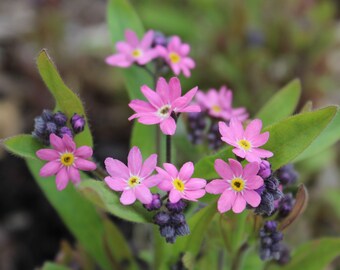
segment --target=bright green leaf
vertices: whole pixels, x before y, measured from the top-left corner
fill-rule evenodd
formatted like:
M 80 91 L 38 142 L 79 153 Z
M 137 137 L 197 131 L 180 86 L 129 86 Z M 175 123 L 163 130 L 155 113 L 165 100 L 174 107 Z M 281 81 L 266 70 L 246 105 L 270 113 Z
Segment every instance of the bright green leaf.
M 340 138 L 340 112 L 339 107 L 335 116 L 331 122 L 315 141 L 300 155 L 293 161 L 295 162 L 300 161 L 310 157 L 313 157 L 337 142 Z
M 91 201 L 100 207 L 104 209 L 114 215 L 118 217 L 132 222 L 143 223 L 152 221 L 151 214 L 143 207 L 137 203 L 130 206 L 124 206 L 120 203 L 118 194 L 107 187 L 104 182 L 100 181 L 92 180 L 85 180 L 80 184 L 79 189 L 81 193 Z
M 43 178 L 39 176 L 39 170 L 44 164 L 44 162 L 36 160 L 26 160 L 29 169 L 38 184 L 49 201 L 60 216 L 66 226 L 79 242 L 86 250 L 97 262 L 103 269 L 112 269 L 112 266 L 107 257 L 104 245 L 105 228 L 102 219 L 94 206 L 84 198 L 75 190 L 74 186 L 70 183 L 67 188 L 62 191 L 57 191 L 54 177 Z
M 327 126 L 333 118 L 336 113 L 337 109 L 335 106 L 331 106 L 312 112 L 307 112 L 290 117 L 264 129 L 264 131 L 270 131 L 269 142 L 263 147 L 273 152 L 274 156 L 268 160 L 272 163 L 273 171 L 292 161 L 308 147 L 320 134 Z
M 31 136 L 32 135 L 25 134 L 21 134 L 23 135 L 19 135 L 8 138 L 3 141 L 3 143 L 6 149 L 10 152 L 23 158 L 38 159 L 35 153 L 40 149 L 43 147 L 39 141 Z
M 66 266 L 55 264 L 57 263 L 45 262 L 41 270 L 70 270 L 72 269 Z
M 281 267 L 279 266 L 274 266 L 269 269 L 273 270 L 275 269 L 280 270 L 299 270 L 303 269 L 314 270 L 318 270 L 325 269 L 328 264 L 330 264 L 333 259 L 340 255 L 340 238 L 322 238 L 317 240 L 313 240 L 302 245 L 298 247 L 292 255 L 292 260 L 287 264 Z
M 56 68 L 48 54 L 46 50 L 42 50 L 39 55 L 37 59 L 37 64 L 39 72 L 43 80 L 56 101 L 56 106 L 55 110 L 59 110 L 63 112 L 70 119 L 73 115 L 75 113 L 86 116 L 84 110 L 83 106 L 81 101 L 76 94 L 65 85 Z M 84 145 L 93 146 L 92 136 L 88 124 L 85 127 L 84 131 L 75 136 L 75 141 L 78 146 Z
M 290 116 L 294 111 L 298 103 L 301 93 L 301 84 L 299 80 L 295 79 L 274 95 L 262 108 L 258 113 L 255 118 L 261 119 L 264 127 L 265 127 L 279 121 L 286 117 Z

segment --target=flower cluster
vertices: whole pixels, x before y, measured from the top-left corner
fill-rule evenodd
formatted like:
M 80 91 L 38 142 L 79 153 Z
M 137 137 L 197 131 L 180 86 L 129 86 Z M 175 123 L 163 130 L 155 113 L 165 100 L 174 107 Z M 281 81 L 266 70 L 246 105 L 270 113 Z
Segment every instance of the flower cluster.
M 35 118 L 34 130 L 32 133 L 33 137 L 37 138 L 40 141 L 45 145 L 50 145 L 50 135 L 55 134 L 61 138 L 66 134 L 71 137 L 79 133 L 84 130 L 85 124 L 85 118 L 75 113 L 70 120 L 71 130 L 67 125 L 68 118 L 64 113 L 60 112 L 54 113 L 48 110 L 44 110 L 42 114 Z
M 125 41 L 116 42 L 116 47 L 117 53 L 106 58 L 107 64 L 125 68 L 129 67 L 133 64 L 136 64 L 140 66 L 144 66 L 156 58 L 161 58 L 172 70 L 176 76 L 182 72 L 186 77 L 190 77 L 191 73 L 190 70 L 195 67 L 195 62 L 188 56 L 190 52 L 190 46 L 187 44 L 182 42 L 178 36 L 174 36 L 167 38 L 163 35 L 150 30 L 145 34 L 141 40 L 139 40 L 136 33 L 131 30 L 125 30 Z
M 225 86 L 222 86 L 218 92 L 216 89 L 209 89 L 206 93 L 202 91 L 198 91 L 195 98 L 196 103 L 200 106 L 202 113 L 190 113 L 188 118 L 189 122 L 189 137 L 192 143 L 197 144 L 202 143 L 205 137 L 208 142 L 210 148 L 216 150 L 222 146 L 218 125 L 218 121 L 224 121 L 229 123 L 231 119 L 236 119 L 242 122 L 248 118 L 248 114 L 245 108 L 241 107 L 234 109 L 232 105 L 233 97 L 232 91 Z M 204 133 L 207 122 L 211 122 L 209 129 L 207 130 L 207 134 Z

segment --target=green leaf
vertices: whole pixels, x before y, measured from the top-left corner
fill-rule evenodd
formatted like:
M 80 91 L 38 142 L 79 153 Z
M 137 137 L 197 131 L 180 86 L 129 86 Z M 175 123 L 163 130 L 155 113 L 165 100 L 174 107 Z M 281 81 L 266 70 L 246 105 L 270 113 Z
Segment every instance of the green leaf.
M 332 121 L 327 127 L 313 143 L 300 155 L 293 161 L 296 162 L 315 156 L 337 142 L 340 138 L 340 112 L 339 107 L 335 116 Z
M 294 253 L 292 254 L 292 258 L 291 262 L 283 266 L 274 266 L 269 269 L 286 270 L 302 270 L 300 269 L 316 270 L 325 269 L 328 264 L 330 264 L 333 259 L 340 255 L 340 238 L 322 238 L 317 240 L 313 240 L 302 245 L 298 247 Z
M 75 113 L 86 116 L 84 110 L 83 106 L 81 101 L 76 94 L 65 85 L 56 68 L 48 54 L 46 50 L 42 50 L 39 55 L 37 59 L 37 66 L 40 74 L 43 80 L 56 101 L 56 106 L 55 110 L 59 110 L 63 112 L 70 119 L 73 115 Z M 93 146 L 92 136 L 88 124 L 85 127 L 84 131 L 75 136 L 75 141 L 78 146 L 84 145 Z
M 112 265 L 107 257 L 104 245 L 105 228 L 101 217 L 94 206 L 84 198 L 77 192 L 72 184 L 70 184 L 62 191 L 57 191 L 54 177 L 43 178 L 39 176 L 39 169 L 46 163 L 36 160 L 26 160 L 29 169 L 38 184 L 47 198 L 59 215 L 66 226 L 79 242 L 86 250 L 97 262 L 103 269 L 112 269 Z
M 261 119 L 264 127 L 265 127 L 279 121 L 286 117 L 290 116 L 294 111 L 298 103 L 301 93 L 301 84 L 299 80 L 295 79 L 274 95 L 262 108 L 258 113 L 255 118 Z
M 107 15 L 107 20 L 113 43 L 124 40 L 124 34 L 125 30 L 130 29 L 134 31 L 141 37 L 144 33 L 144 29 L 140 20 L 137 14 L 130 3 L 126 0 L 110 0 L 108 4 Z M 152 88 L 154 83 L 152 78 L 145 69 L 139 67 L 134 66 L 122 70 L 130 99 L 145 99 L 140 90 L 140 87 L 145 84 Z M 156 126 L 143 126 L 135 121 L 133 128 L 130 145 L 139 147 L 144 157 L 156 152 L 155 143 Z
M 141 223 L 152 222 L 152 215 L 142 206 L 136 203 L 130 206 L 125 206 L 120 203 L 118 194 L 107 187 L 104 182 L 100 181 L 92 180 L 85 180 L 79 185 L 79 189 L 82 194 L 98 206 L 104 209 L 114 215 L 125 220 L 133 222 Z
M 292 116 L 264 129 L 264 131 L 270 131 L 270 136 L 268 141 L 264 148 L 273 152 L 274 156 L 269 161 L 271 162 L 273 170 L 275 170 L 292 161 L 308 147 L 320 134 L 327 126 L 333 118 L 336 113 L 337 109 L 335 106 L 331 106 L 312 112 L 307 112 Z
M 119 230 L 113 223 L 108 220 L 104 220 L 105 234 L 104 241 L 107 251 L 110 256 L 112 263 L 117 270 L 119 269 L 123 270 L 128 269 L 138 269 L 133 256 L 127 242 L 122 234 Z
M 36 139 L 31 136 L 32 135 L 23 134 L 19 135 L 8 138 L 2 141 L 2 142 L 6 149 L 7 150 L 12 153 L 23 158 L 38 159 L 35 153 L 40 149 L 43 148 L 42 144 Z
M 66 266 L 55 264 L 57 263 L 45 262 L 41 270 L 70 270 L 72 269 Z

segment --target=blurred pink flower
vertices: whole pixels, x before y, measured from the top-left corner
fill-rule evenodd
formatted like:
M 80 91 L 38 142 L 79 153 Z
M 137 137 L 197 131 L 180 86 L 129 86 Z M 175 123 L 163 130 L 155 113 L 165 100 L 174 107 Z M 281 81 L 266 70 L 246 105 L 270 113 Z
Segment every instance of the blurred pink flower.
M 245 130 L 244 130 L 241 122 L 233 118 L 230 122 L 229 126 L 223 122 L 219 122 L 219 130 L 222 136 L 222 140 L 231 145 L 235 147 L 233 150 L 234 154 L 242 158 L 244 158 L 249 162 L 253 162 L 255 161 L 259 163 L 261 162 L 261 158 L 268 158 L 273 156 L 273 153 L 267 150 L 257 148 L 263 145 L 268 141 L 269 137 L 269 132 L 267 132 L 260 134 L 262 126 L 262 122 L 259 118 L 254 120 L 249 123 Z
M 91 157 L 93 153 L 92 148 L 88 146 L 82 146 L 77 149 L 75 143 L 70 136 L 66 134 L 61 138 L 52 133 L 50 136 L 50 143 L 54 149 L 41 149 L 36 152 L 36 154 L 40 159 L 48 161 L 41 169 L 39 175 L 43 177 L 48 177 L 56 174 L 56 184 L 58 190 L 62 190 L 67 186 L 69 179 L 75 184 L 79 183 L 81 179 L 80 178 L 79 170 L 88 171 L 95 170 L 97 165 L 93 162 L 86 159 Z
M 256 162 L 248 163 L 243 170 L 241 163 L 233 159 L 229 159 L 229 165 L 221 159 L 217 159 L 215 162 L 215 169 L 222 179 L 213 180 L 206 185 L 206 192 L 213 194 L 222 194 L 218 201 L 218 210 L 221 214 L 232 209 L 234 213 L 241 213 L 246 207 L 246 203 L 250 204 L 253 207 L 257 207 L 261 201 L 261 197 L 255 190 L 262 186 L 263 186 L 263 179 L 256 174 L 259 170 L 259 164 Z
M 161 181 L 158 185 L 159 188 L 164 191 L 170 192 L 169 199 L 171 203 L 175 203 L 182 199 L 193 201 L 197 201 L 197 199 L 203 197 L 205 193 L 204 188 L 206 184 L 206 180 L 199 178 L 191 178 L 194 171 L 194 167 L 192 162 L 186 162 L 181 168 L 179 172 L 173 164 L 167 163 L 163 164 L 165 170 L 161 168 L 157 167 L 156 169 L 159 174 Z
M 153 154 L 145 160 L 144 165 L 143 162 L 141 153 L 138 147 L 134 146 L 130 151 L 128 157 L 128 166 L 116 159 L 110 158 L 105 158 L 105 165 L 106 169 L 109 174 L 105 179 L 106 184 L 113 190 L 118 191 L 122 191 L 122 194 L 120 198 L 120 202 L 125 205 L 133 204 L 137 199 L 144 204 L 150 204 L 152 200 L 152 195 L 149 189 L 150 188 L 157 185 L 161 179 L 155 175 L 151 176 L 151 175 L 155 168 L 157 163 L 157 155 Z
M 165 79 L 161 77 L 157 83 L 156 92 L 144 85 L 140 88 L 145 97 L 147 98 L 148 102 L 140 100 L 132 100 L 129 105 L 136 113 L 132 115 L 129 119 L 130 120 L 137 118 L 140 123 L 148 125 L 156 124 L 160 124 L 160 127 L 163 133 L 167 135 L 173 135 L 176 130 L 176 121 L 171 115 L 183 112 L 199 112 L 201 108 L 197 105 L 189 105 L 197 91 L 197 86 L 189 91 L 183 96 L 181 96 L 181 87 L 179 79 L 175 77 L 171 78 L 168 85 Z
M 180 38 L 177 36 L 173 36 L 168 44 L 166 48 L 162 46 L 157 46 L 156 49 L 158 50 L 159 56 L 162 56 L 170 66 L 176 76 L 178 76 L 182 70 L 185 77 L 190 77 L 191 75 L 190 69 L 192 69 L 195 67 L 195 63 L 188 55 L 190 51 L 190 47 L 187 43 L 182 43 Z
M 210 89 L 208 92 L 198 91 L 195 98 L 199 105 L 201 106 L 202 110 L 207 110 L 209 115 L 213 117 L 220 118 L 225 119 L 223 120 L 229 121 L 232 119 L 236 119 L 242 122 L 248 118 L 248 114 L 245 108 L 243 107 L 236 108 L 232 108 L 232 104 L 233 96 L 232 91 L 226 88 L 226 86 L 222 86 L 218 92 L 216 89 Z
M 131 66 L 135 62 L 140 65 L 144 65 L 146 64 L 158 56 L 157 50 L 151 47 L 153 39 L 154 33 L 151 29 L 145 34 L 141 41 L 138 40 L 136 33 L 130 30 L 126 30 L 125 35 L 126 41 L 120 41 L 116 43 L 116 47 L 117 53 L 110 56 L 106 58 L 106 63 L 113 66 L 123 67 L 127 67 Z

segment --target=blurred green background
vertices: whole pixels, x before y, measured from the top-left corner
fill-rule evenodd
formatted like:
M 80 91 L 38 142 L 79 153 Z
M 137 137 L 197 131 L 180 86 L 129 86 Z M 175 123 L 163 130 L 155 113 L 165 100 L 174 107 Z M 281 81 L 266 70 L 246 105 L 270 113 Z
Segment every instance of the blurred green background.
M 140 0 L 132 1 L 146 28 L 161 31 L 168 35 L 178 35 L 192 46 L 191 55 L 197 65 L 190 79 L 181 78 L 185 91 L 197 85 L 200 89 L 217 88 L 224 84 L 234 90 L 235 106 L 246 106 L 252 116 L 279 88 L 295 78 L 299 78 L 304 89 L 299 109 L 311 99 L 315 108 L 331 104 L 340 104 L 340 0 L 293 0 L 279 1 L 267 0 L 231 1 L 215 0 Z M 127 105 L 129 101 L 120 70 L 106 65 L 103 59 L 113 52 L 106 23 L 106 1 L 76 0 L 0 0 L 0 139 L 19 133 L 30 133 L 33 128 L 34 119 L 44 108 L 53 109 L 53 101 L 38 74 L 34 61 L 41 48 L 47 48 L 68 86 L 80 95 L 85 103 L 95 141 L 95 154 L 99 161 L 110 155 L 125 161 L 132 124 L 127 121 L 131 112 Z M 57 253 L 61 239 L 73 240 L 28 174 L 22 161 L 0 150 L 0 269 L 31 269 L 47 259 L 53 259 Z M 308 160 L 297 164 L 300 175 L 300 181 L 305 182 L 310 192 L 310 202 L 304 216 L 289 229 L 286 239 L 291 246 L 322 236 L 340 236 L 340 216 L 339 143 L 336 146 Z M 130 226 L 124 230 L 125 236 L 132 238 L 134 228 Z M 328 269 L 340 269 L 339 260 Z

